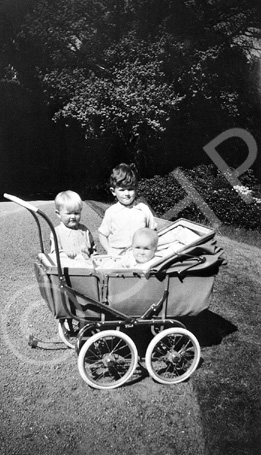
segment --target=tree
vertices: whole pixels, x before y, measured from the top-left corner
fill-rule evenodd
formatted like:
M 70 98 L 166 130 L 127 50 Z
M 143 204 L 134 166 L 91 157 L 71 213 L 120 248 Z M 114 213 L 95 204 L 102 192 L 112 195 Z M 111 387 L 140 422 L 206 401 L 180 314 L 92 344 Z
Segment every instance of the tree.
M 165 172 L 178 165 L 191 166 L 206 160 L 202 147 L 217 134 L 234 126 L 245 127 L 261 136 L 255 120 L 260 114 L 257 95 L 257 71 L 260 12 L 258 1 L 212 0 L 126 0 L 27 0 L 18 21 L 9 36 L 7 30 L 2 48 L 3 63 L 1 70 L 4 79 L 15 79 L 20 88 L 35 96 L 53 121 L 66 166 L 67 182 L 69 175 L 74 182 L 77 175 L 77 166 L 72 170 L 73 155 L 79 160 L 78 170 L 91 165 L 91 174 L 97 180 L 104 176 L 115 163 L 123 159 L 136 161 L 142 172 L 152 175 L 156 172 Z M 102 169 L 100 174 L 96 172 L 97 162 Z

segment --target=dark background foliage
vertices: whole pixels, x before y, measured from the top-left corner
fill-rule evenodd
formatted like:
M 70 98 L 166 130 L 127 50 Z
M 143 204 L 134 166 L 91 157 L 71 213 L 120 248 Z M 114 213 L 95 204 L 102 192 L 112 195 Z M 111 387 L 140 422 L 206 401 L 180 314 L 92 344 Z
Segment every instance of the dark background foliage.
M 209 219 L 205 215 L 204 207 L 202 207 L 202 200 L 208 205 L 218 219 L 221 224 L 237 226 L 247 229 L 257 230 L 261 232 L 261 212 L 260 208 L 261 198 L 261 190 L 257 180 L 254 175 L 252 170 L 248 170 L 241 179 L 241 182 L 248 191 L 252 191 L 253 198 L 252 202 L 246 202 L 234 188 L 233 189 L 222 173 L 216 170 L 215 165 L 201 165 L 189 170 L 181 169 L 202 199 L 197 200 L 196 193 L 193 202 L 185 203 L 185 207 L 178 212 L 178 216 L 201 223 L 207 224 L 211 224 Z M 139 183 L 139 191 L 155 211 L 158 217 L 163 216 L 176 206 L 177 207 L 187 196 L 186 188 L 183 188 L 177 180 L 174 173 L 163 176 L 157 175 L 150 179 L 143 178 Z M 175 213 L 172 220 L 176 219 L 177 214 Z M 255 200 L 260 200 L 259 205 Z M 171 215 L 168 219 L 172 219 Z
M 180 166 L 189 170 L 201 164 L 212 163 L 202 148 L 222 132 L 234 127 L 243 128 L 252 134 L 260 150 L 260 120 L 259 63 L 258 44 L 260 20 L 260 9 L 257 1 L 150 0 L 33 0 L 0 0 L 0 91 L 1 103 L 0 122 L 1 160 L 0 190 L 26 197 L 38 195 L 49 197 L 62 189 L 72 188 L 89 198 L 105 198 L 104 186 L 112 167 L 121 161 L 135 162 L 141 177 L 163 176 Z M 247 157 L 246 144 L 240 139 L 230 139 L 219 146 L 218 151 L 231 167 L 237 168 Z M 260 178 L 260 152 L 253 166 L 255 177 Z

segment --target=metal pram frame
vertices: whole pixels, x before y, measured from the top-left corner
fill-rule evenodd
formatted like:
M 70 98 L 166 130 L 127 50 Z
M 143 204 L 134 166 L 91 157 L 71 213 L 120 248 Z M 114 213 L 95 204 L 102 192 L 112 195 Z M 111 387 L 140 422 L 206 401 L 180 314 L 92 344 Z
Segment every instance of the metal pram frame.
M 217 246 L 215 238 L 215 231 L 208 227 L 182 219 L 159 231 L 159 236 L 162 240 L 177 227 L 185 227 L 197 234 L 199 239 L 185 246 L 175 253 L 171 253 L 155 262 L 152 269 L 146 271 L 137 269 L 105 270 L 83 267 L 63 267 L 59 252 L 57 237 L 53 224 L 46 214 L 31 204 L 9 194 L 4 194 L 6 198 L 24 207 L 33 215 L 38 227 L 41 251 L 35 264 L 35 272 L 41 294 L 58 323 L 60 337 L 67 346 L 76 350 L 78 357 L 78 369 L 83 380 L 92 387 L 100 389 L 111 389 L 120 386 L 130 380 L 139 362 L 139 352 L 132 336 L 134 329 L 141 331 L 148 327 L 154 336 L 147 346 L 145 357 L 145 365 L 152 378 L 163 384 L 174 384 L 187 380 L 196 369 L 200 360 L 200 346 L 196 337 L 184 325 L 179 319 L 185 316 L 195 316 L 208 308 L 216 274 L 224 261 L 222 249 Z M 55 261 L 45 252 L 41 226 L 38 217 L 43 218 L 50 228 L 53 235 L 55 248 Z

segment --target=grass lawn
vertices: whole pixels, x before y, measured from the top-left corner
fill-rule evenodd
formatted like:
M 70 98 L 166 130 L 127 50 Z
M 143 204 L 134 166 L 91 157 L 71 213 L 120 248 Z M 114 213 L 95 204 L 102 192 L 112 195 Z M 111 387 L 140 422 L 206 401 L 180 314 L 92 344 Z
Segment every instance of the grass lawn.
M 227 261 L 227 265 L 222 267 L 217 275 L 210 309 L 192 320 L 184 321 L 187 328 L 194 332 L 200 343 L 202 350 L 202 364 L 193 377 L 193 386 L 199 402 L 207 450 L 206 455 L 259 455 L 261 444 L 260 432 L 261 424 L 261 410 L 260 376 L 261 372 L 260 337 L 261 270 L 261 233 L 257 231 L 250 231 L 230 226 L 222 225 L 217 236 L 218 244 L 224 248 Z M 91 206 L 102 216 L 107 206 L 92 202 Z
M 240 239 L 240 242 L 227 237 L 218 237 L 218 243 L 224 248 L 228 262 L 228 266 L 222 267 L 217 277 L 210 310 L 215 314 L 215 318 L 209 316 L 201 327 L 199 337 L 207 330 L 209 335 L 216 335 L 209 338 L 210 343 L 203 344 L 202 351 L 203 364 L 194 377 L 194 387 L 200 405 L 205 436 L 209 454 L 241 455 L 246 454 L 256 455 L 260 453 L 260 426 L 261 422 L 260 407 L 260 375 L 261 371 L 260 340 L 261 267 L 261 249 L 254 245 L 261 245 L 259 233 L 245 234 L 243 230 L 230 229 L 230 235 Z M 248 243 L 243 243 L 244 238 Z

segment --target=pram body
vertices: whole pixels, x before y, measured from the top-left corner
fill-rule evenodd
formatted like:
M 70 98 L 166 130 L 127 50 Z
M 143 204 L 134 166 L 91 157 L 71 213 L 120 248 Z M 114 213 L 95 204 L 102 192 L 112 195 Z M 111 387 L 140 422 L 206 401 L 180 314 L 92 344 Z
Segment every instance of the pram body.
M 78 355 L 78 368 L 83 379 L 94 388 L 109 389 L 117 387 L 128 381 L 134 373 L 139 359 L 138 350 L 132 336 L 134 329 L 142 334 L 146 326 L 150 328 L 154 336 L 148 345 L 145 357 L 146 367 L 152 377 L 163 384 L 171 384 L 180 382 L 188 378 L 197 368 L 200 358 L 200 346 L 195 336 L 187 330 L 180 320 L 183 316 L 195 316 L 209 307 L 215 277 L 223 260 L 223 250 L 217 246 L 214 229 L 183 219 L 178 220 L 158 232 L 159 236 L 160 253 L 149 269 L 111 269 L 91 267 L 64 266 L 59 254 L 55 231 L 51 222 L 45 214 L 31 205 L 13 196 L 4 195 L 9 199 L 27 208 L 35 218 L 39 230 L 41 251 L 34 265 L 37 280 L 41 294 L 53 315 L 59 321 L 59 333 L 63 341 L 70 347 L 75 348 Z M 37 214 L 45 219 L 54 235 L 55 249 L 55 260 L 44 252 L 41 229 Z M 188 234 L 188 241 L 174 252 L 170 247 L 175 239 L 175 232 L 182 230 Z

